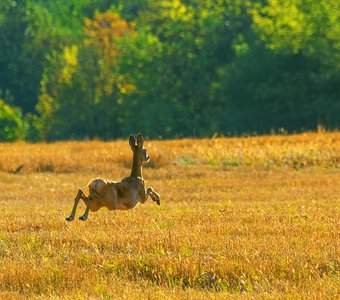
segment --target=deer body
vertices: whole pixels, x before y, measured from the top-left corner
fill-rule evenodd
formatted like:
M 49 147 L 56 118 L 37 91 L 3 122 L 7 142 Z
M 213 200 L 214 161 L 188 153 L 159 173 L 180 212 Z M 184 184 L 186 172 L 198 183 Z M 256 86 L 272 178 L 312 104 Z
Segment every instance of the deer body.
M 145 183 L 142 176 L 142 162 L 150 160 L 145 148 L 143 148 L 144 139 L 141 134 L 138 134 L 137 139 L 132 135 L 130 135 L 129 141 L 133 155 L 133 161 L 131 175 L 119 182 L 106 179 L 98 178 L 93 180 L 88 184 L 89 192 L 87 197 L 80 188 L 74 200 L 74 205 L 70 216 L 65 219 L 68 221 L 73 221 L 79 200 L 82 199 L 86 205 L 86 209 L 84 215 L 79 218 L 81 220 L 86 220 L 90 210 L 93 212 L 98 211 L 100 208 L 105 207 L 110 210 L 125 210 L 133 208 L 139 203 L 144 203 L 147 199 L 149 195 L 155 203 L 156 202 L 160 206 L 160 196 L 150 187 L 145 190 Z
M 90 208 L 91 211 L 97 211 L 100 207 L 105 207 L 110 210 L 123 209 L 130 209 L 136 206 L 136 204 L 142 200 L 141 193 L 143 196 L 144 185 L 144 181 L 140 178 L 130 178 L 128 177 L 119 182 L 112 181 L 107 179 L 103 179 L 99 178 L 92 181 L 88 184 L 89 189 L 89 193 L 94 196 L 92 205 Z

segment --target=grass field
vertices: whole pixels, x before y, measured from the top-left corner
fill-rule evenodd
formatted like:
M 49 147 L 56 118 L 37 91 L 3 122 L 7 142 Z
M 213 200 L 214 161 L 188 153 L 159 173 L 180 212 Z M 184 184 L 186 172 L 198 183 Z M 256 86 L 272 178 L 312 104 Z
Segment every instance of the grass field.
M 144 167 L 144 176 L 148 186 L 152 186 L 162 196 L 162 205 L 158 206 L 150 200 L 132 210 L 110 212 L 105 209 L 90 214 L 86 223 L 77 219 L 85 210 L 83 202 L 79 206 L 76 218 L 71 224 L 64 220 L 71 210 L 78 187 L 85 188 L 90 178 L 101 177 L 119 180 L 129 174 L 132 154 L 127 140 L 112 142 L 67 142 L 30 144 L 24 143 L 0 144 L 0 299 L 52 298 L 69 299 L 170 299 L 283 298 L 340 298 L 340 132 L 330 133 L 312 133 L 290 136 L 271 136 L 244 138 L 189 139 L 166 141 L 146 141 L 145 145 L 152 161 Z

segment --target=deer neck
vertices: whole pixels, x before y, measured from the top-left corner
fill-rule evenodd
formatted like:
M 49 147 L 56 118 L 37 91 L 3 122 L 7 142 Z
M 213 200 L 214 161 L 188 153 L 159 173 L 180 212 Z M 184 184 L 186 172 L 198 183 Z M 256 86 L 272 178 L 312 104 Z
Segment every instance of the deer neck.
M 134 152 L 133 157 L 133 161 L 131 173 L 131 177 L 139 177 L 143 178 L 142 175 L 142 163 L 141 159 L 138 158 L 138 154 L 137 156 Z

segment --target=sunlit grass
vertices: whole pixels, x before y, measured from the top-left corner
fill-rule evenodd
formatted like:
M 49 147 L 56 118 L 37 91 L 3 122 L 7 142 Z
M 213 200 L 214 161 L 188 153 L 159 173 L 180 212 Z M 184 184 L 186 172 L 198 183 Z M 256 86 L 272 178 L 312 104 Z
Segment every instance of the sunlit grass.
M 68 224 L 64 219 L 69 213 L 78 187 L 84 188 L 91 178 L 101 176 L 118 180 L 129 174 L 131 154 L 127 141 L 107 142 L 64 142 L 48 144 L 0 144 L 0 297 L 9 299 L 46 297 L 68 299 L 101 298 L 124 299 L 148 298 L 153 299 L 190 299 L 254 297 L 275 298 L 286 296 L 293 299 L 300 297 L 322 298 L 339 296 L 339 241 L 340 199 L 339 192 L 340 172 L 339 167 L 340 133 L 325 133 L 290 136 L 209 139 L 199 140 L 147 141 L 146 145 L 153 162 L 144 169 L 145 180 L 162 195 L 162 205 L 158 206 L 150 201 L 129 211 L 110 212 L 104 209 L 90 215 L 86 222 L 76 220 Z M 76 216 L 82 215 L 85 208 L 81 203 Z

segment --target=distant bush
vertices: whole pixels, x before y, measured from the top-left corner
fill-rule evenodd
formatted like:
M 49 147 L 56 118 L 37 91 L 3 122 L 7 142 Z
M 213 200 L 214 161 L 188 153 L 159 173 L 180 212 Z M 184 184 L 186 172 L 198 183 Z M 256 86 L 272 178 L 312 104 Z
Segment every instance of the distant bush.
M 13 141 L 17 140 L 22 137 L 22 128 L 23 130 L 22 115 L 21 111 L 19 108 L 13 107 L 7 104 L 1 99 L 0 100 L 0 141 Z
M 37 142 L 43 140 L 44 140 L 42 133 L 41 121 L 38 116 L 32 113 L 28 113 L 24 115 L 23 120 L 23 125 L 24 139 L 31 142 Z

